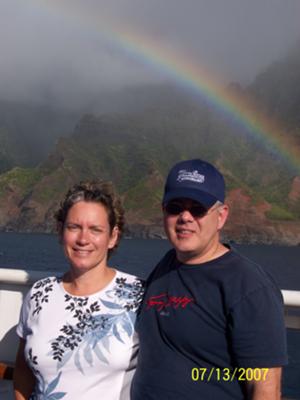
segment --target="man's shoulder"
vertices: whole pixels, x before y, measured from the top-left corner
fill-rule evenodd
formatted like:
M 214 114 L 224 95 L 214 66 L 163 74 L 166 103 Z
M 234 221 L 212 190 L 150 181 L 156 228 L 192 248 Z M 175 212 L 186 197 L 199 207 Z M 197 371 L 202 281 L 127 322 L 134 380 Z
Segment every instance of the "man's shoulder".
M 228 264 L 236 275 L 238 276 L 250 278 L 266 281 L 272 280 L 271 276 L 268 273 L 265 268 L 255 261 L 243 255 L 234 249 L 231 249 L 229 253 L 230 257 L 228 260 Z
M 155 267 L 150 275 L 147 280 L 148 283 L 155 279 L 156 279 L 163 275 L 167 273 L 172 269 L 173 269 L 176 262 L 176 254 L 175 249 L 170 249 L 162 258 Z
M 244 296 L 251 293 L 255 293 L 257 289 L 258 290 L 270 290 L 275 293 L 281 299 L 281 295 L 279 287 L 273 276 L 267 270 L 266 266 L 262 266 L 253 260 L 250 259 L 245 256 L 234 250 L 231 250 L 231 254 L 228 271 L 230 271 L 231 280 L 230 287 L 233 288 L 240 289 Z

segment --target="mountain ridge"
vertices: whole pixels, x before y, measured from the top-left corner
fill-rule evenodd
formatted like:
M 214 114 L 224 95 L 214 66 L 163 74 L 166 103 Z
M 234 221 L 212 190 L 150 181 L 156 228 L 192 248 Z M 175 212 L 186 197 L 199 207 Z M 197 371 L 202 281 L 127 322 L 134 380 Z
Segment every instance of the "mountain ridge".
M 231 208 L 230 219 L 224 230 L 225 239 L 240 242 L 253 242 L 295 244 L 300 244 L 300 172 L 291 168 L 275 153 L 242 130 L 241 126 L 209 107 L 204 100 L 199 102 L 177 89 L 169 86 L 152 91 L 151 97 L 154 102 L 135 111 L 101 113 L 97 116 L 90 113 L 85 115 L 78 121 L 72 134 L 58 139 L 54 149 L 47 158 L 38 165 L 31 168 L 15 167 L 0 175 L 0 230 L 51 232 L 55 229 L 52 214 L 69 186 L 78 181 L 89 179 L 100 179 L 113 181 L 122 196 L 127 214 L 127 236 L 164 237 L 161 221 L 161 199 L 165 177 L 171 165 L 180 160 L 190 158 L 203 158 L 215 164 L 224 174 L 227 186 L 227 200 Z M 271 66 L 244 90 L 233 84 L 228 90 L 243 91 L 244 96 L 254 98 L 260 109 L 264 103 L 265 113 L 272 113 L 283 122 L 285 137 L 297 146 L 300 136 L 300 128 L 297 117 L 292 117 L 299 109 L 299 105 L 291 105 L 286 119 L 274 111 L 276 107 L 267 104 L 269 98 L 274 98 L 266 93 L 274 89 L 267 84 L 278 75 L 278 67 Z M 300 81 L 299 70 L 289 74 L 285 81 L 294 81 L 293 92 L 298 93 L 294 88 Z M 281 63 L 281 74 L 285 73 L 286 64 L 291 68 L 290 61 Z M 286 99 L 291 82 L 283 90 Z M 294 69 L 298 64 L 299 58 L 295 57 Z M 298 97 L 294 94 L 293 98 L 296 102 Z

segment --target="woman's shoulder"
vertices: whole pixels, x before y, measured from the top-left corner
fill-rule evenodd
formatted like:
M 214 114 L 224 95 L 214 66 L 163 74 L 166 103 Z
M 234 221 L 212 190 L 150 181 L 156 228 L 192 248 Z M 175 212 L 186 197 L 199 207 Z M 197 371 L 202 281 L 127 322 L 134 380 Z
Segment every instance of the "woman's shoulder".
M 48 276 L 50 277 L 46 277 L 39 280 L 34 283 L 31 289 L 31 291 L 42 290 L 50 291 L 54 286 L 59 284 L 61 282 L 62 278 L 61 276 Z
M 138 282 L 142 283 L 144 282 L 142 279 L 135 275 L 122 271 L 115 269 L 116 271 L 116 275 L 115 277 L 116 281 L 119 280 L 121 280 L 128 283 L 138 283 Z
M 115 283 L 117 288 L 120 293 L 125 293 L 127 291 L 128 295 L 140 298 L 142 297 L 145 289 L 145 283 L 143 280 L 136 276 L 122 271 L 116 270 Z
M 56 292 L 59 290 L 60 282 L 62 281 L 62 277 L 60 276 L 51 276 L 40 279 L 33 284 L 26 297 L 27 301 L 31 301 L 32 300 L 36 301 L 39 299 L 45 299 L 42 301 L 46 301 L 49 297 L 50 293 Z
M 43 278 L 35 282 L 27 293 L 23 301 L 22 312 L 23 316 L 32 314 L 34 316 L 38 314 L 42 309 L 44 304 L 49 302 L 50 294 L 54 295 L 50 297 L 53 299 L 57 298 L 56 293 L 57 295 L 57 289 L 58 285 L 61 280 L 61 278 L 54 276 L 48 276 L 50 277 Z

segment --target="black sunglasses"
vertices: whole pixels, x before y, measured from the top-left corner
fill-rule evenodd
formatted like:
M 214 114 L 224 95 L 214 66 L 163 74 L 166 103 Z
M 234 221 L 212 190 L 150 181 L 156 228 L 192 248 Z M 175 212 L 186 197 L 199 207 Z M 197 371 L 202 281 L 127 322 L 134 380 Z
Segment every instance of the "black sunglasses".
M 164 205 L 164 210 L 167 214 L 172 215 L 178 215 L 185 211 L 189 211 L 191 215 L 195 218 L 201 218 L 205 216 L 207 214 L 208 210 L 207 208 L 200 204 L 196 204 L 189 207 L 180 203 L 170 202 Z

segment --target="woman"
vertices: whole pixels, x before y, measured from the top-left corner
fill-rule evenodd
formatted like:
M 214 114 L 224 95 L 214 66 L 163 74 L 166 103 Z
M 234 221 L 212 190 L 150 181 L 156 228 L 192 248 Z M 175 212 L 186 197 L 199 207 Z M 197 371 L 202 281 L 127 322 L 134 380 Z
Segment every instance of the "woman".
M 143 294 L 142 282 L 134 276 L 119 271 L 107 266 L 107 259 L 120 240 L 124 223 L 124 216 L 120 201 L 114 192 L 112 186 L 106 183 L 84 183 L 75 186 L 69 191 L 56 214 L 58 232 L 67 258 L 70 264 L 70 270 L 61 278 L 51 277 L 38 281 L 30 291 L 24 301 L 17 330 L 20 340 L 15 369 L 14 384 L 16 400 L 32 399 L 45 400 L 89 400 L 94 399 L 117 400 L 128 400 L 130 383 L 135 369 L 137 352 L 137 342 L 134 330 L 134 324 L 137 310 Z

